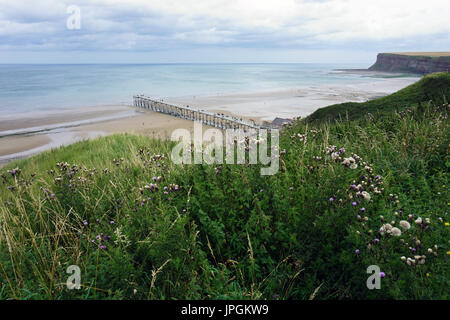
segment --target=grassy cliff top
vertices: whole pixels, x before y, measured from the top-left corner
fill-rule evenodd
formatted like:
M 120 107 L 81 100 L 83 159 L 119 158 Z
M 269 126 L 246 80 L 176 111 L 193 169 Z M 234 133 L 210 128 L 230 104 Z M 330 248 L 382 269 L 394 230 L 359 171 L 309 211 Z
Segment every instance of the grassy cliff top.
M 364 117 L 369 113 L 374 115 L 387 112 L 403 109 L 403 108 L 417 105 L 421 103 L 426 103 L 431 100 L 437 103 L 442 103 L 450 100 L 450 73 L 445 72 L 426 75 L 417 82 L 397 92 L 387 96 L 361 103 L 352 102 L 333 105 L 319 109 L 306 118 L 309 121 L 320 121 L 335 120 L 341 118 L 350 120 Z
M 391 52 L 386 54 L 390 54 L 399 55 L 414 56 L 433 57 L 450 57 L 450 52 Z

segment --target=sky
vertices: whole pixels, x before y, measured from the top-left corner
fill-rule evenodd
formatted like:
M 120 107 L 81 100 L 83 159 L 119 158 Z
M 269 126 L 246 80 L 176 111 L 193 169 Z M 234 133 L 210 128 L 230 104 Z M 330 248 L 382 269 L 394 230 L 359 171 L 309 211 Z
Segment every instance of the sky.
M 67 1 L 48 0 L 0 0 L 0 63 L 206 63 L 273 62 L 282 63 L 305 62 L 323 63 L 346 62 L 364 63 L 375 62 L 377 52 L 421 51 L 450 51 L 450 2 L 446 0 L 232 0 L 74 0 Z

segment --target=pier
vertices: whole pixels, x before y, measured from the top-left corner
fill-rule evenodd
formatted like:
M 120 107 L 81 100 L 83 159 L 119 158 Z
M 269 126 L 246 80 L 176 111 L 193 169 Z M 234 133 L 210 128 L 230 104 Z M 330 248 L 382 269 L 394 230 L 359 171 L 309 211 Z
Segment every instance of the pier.
M 199 121 L 206 125 L 222 129 L 238 129 L 246 131 L 254 129 L 260 129 L 261 127 L 252 121 L 248 121 L 229 116 L 219 113 L 214 113 L 201 110 L 197 110 L 193 109 L 188 106 L 177 106 L 153 99 L 143 95 L 137 95 L 133 97 L 133 104 L 134 106 L 174 116 L 176 117 L 193 121 Z

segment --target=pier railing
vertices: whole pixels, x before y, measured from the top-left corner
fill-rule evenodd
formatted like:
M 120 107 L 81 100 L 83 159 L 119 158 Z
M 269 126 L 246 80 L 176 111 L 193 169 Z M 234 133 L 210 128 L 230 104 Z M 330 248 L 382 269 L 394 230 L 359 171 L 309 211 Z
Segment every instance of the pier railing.
M 245 120 L 219 113 L 214 113 L 202 110 L 198 110 L 191 108 L 188 106 L 178 106 L 166 103 L 162 101 L 155 100 L 143 95 L 137 95 L 133 97 L 133 104 L 135 107 L 139 107 L 158 112 L 174 116 L 180 118 L 195 121 L 201 121 L 203 124 L 222 129 L 240 129 L 245 131 L 253 129 L 260 129 L 261 127 L 252 121 Z

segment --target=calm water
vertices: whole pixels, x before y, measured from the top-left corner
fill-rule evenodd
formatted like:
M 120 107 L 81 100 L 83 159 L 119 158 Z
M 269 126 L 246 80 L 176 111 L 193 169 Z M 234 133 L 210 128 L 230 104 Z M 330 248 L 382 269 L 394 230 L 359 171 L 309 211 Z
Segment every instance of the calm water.
M 147 65 L 0 65 L 0 115 L 43 110 L 49 110 L 82 106 L 90 106 L 112 104 L 131 104 L 133 94 L 142 93 L 157 98 L 202 95 L 211 95 L 225 93 L 258 91 L 268 89 L 283 89 L 328 84 L 350 83 L 361 81 L 361 76 L 335 73 L 330 72 L 338 68 L 363 68 L 367 65 L 306 64 L 152 64 Z

